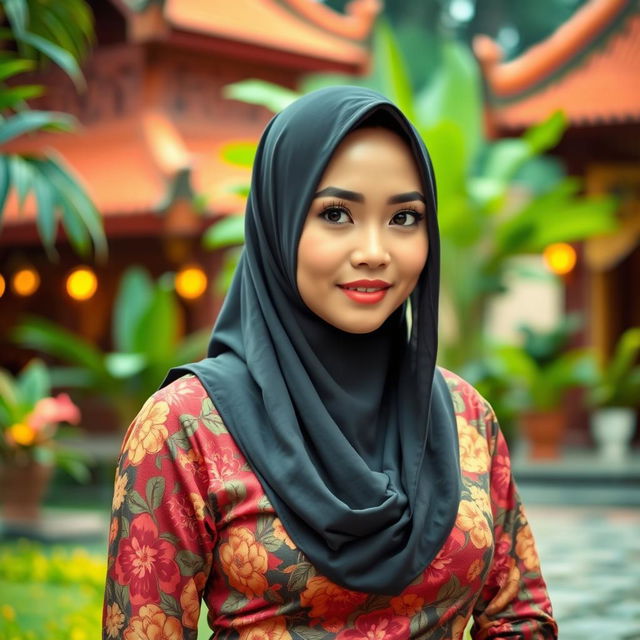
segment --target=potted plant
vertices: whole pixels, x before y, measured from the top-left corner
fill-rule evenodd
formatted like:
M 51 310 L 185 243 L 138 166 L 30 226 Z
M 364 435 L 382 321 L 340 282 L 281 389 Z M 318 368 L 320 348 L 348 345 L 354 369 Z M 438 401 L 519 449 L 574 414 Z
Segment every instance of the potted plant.
M 540 459 L 559 457 L 560 448 L 566 429 L 566 419 L 563 402 L 566 393 L 569 389 L 592 384 L 596 376 L 595 368 L 591 352 L 585 348 L 566 349 L 570 335 L 579 328 L 580 318 L 575 315 L 568 315 L 550 331 L 539 331 L 527 326 L 519 327 L 524 338 L 522 346 L 510 345 L 497 346 L 489 357 L 493 369 L 500 372 L 502 378 L 511 380 L 510 402 L 518 408 L 520 425 L 529 445 L 529 457 Z
M 0 368 L 0 492 L 4 519 L 9 522 L 36 522 L 40 514 L 40 505 L 55 466 L 61 466 L 78 480 L 86 479 L 88 472 L 80 454 L 62 448 L 57 440 L 61 430 L 61 423 L 78 424 L 81 412 L 65 393 L 52 396 L 48 370 L 42 361 L 34 359 L 15 377 L 5 370 Z
M 607 460 L 617 461 L 622 460 L 627 456 L 635 430 L 637 409 L 640 405 L 640 365 L 637 361 L 640 353 L 640 327 L 635 327 L 627 330 L 620 336 L 609 362 L 601 362 L 597 367 L 597 379 L 590 388 L 587 397 L 588 403 L 592 409 L 590 420 L 591 432 L 601 456 Z

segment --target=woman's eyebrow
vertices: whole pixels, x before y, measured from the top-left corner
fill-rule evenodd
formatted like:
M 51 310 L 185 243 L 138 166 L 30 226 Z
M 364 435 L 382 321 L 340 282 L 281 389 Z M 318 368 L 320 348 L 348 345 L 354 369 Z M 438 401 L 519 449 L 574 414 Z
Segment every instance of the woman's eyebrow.
M 343 199 L 356 202 L 365 202 L 364 194 L 331 186 L 329 186 L 315 193 L 314 198 L 329 196 L 337 197 Z M 425 197 L 418 191 L 404 193 L 395 195 L 390 197 L 387 202 L 389 204 L 397 204 L 415 201 L 419 201 L 426 203 Z
M 357 202 L 364 202 L 364 195 L 360 193 L 338 188 L 330 186 L 315 193 L 314 198 L 329 196 L 337 197 L 339 198 Z
M 408 193 L 398 194 L 393 196 L 388 199 L 388 204 L 397 204 L 409 202 L 414 201 L 420 201 L 426 204 L 425 197 L 418 191 L 407 192 Z

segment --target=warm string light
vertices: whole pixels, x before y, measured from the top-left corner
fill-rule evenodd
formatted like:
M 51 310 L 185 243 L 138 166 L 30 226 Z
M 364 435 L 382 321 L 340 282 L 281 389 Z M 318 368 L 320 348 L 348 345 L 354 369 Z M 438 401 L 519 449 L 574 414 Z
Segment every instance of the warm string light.
M 69 296 L 75 300 L 80 301 L 88 300 L 94 296 L 98 286 L 98 282 L 97 277 L 93 270 L 87 267 L 77 267 L 67 276 L 66 283 L 66 289 Z
M 6 282 L 4 277 L 0 274 L 0 296 L 1 298 L 4 294 L 6 290 Z
M 14 272 L 11 282 L 11 286 L 14 293 L 22 297 L 27 297 L 32 295 L 36 292 L 40 285 L 40 276 L 36 269 L 32 267 L 27 267 Z
M 565 243 L 555 243 L 546 247 L 543 253 L 544 260 L 548 268 L 554 273 L 558 275 L 565 275 L 571 272 L 574 268 L 576 264 L 577 258 L 575 249 L 569 244 Z
M 178 294 L 185 299 L 193 300 L 201 296 L 206 290 L 208 283 L 207 276 L 201 268 L 196 266 L 183 267 L 176 275 L 175 282 L 175 287 Z

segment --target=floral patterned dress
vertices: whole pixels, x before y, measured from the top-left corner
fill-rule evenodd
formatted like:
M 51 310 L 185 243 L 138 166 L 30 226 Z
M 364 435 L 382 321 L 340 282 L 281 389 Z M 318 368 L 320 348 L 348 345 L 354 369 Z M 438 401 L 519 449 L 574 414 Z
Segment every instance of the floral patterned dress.
M 470 385 L 452 373 L 442 369 L 453 396 L 459 434 L 463 489 L 456 524 L 434 561 L 401 594 L 391 597 L 346 590 L 320 575 L 291 540 L 254 475 L 197 378 L 187 375 L 155 393 L 145 404 L 125 435 L 115 481 L 103 619 L 103 640 L 190 640 L 196 638 L 201 602 L 206 602 L 211 638 L 249 640 L 348 640 L 461 639 L 469 618 L 474 617 L 473 638 L 555 639 L 557 632 L 531 532 L 512 479 L 508 451 L 491 407 Z

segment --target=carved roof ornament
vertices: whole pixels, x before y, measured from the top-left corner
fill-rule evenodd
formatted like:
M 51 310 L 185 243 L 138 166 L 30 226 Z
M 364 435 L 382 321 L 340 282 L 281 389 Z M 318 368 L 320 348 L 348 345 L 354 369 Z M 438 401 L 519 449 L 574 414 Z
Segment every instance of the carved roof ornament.
M 499 44 L 487 36 L 476 36 L 473 47 L 485 77 L 489 102 L 495 125 L 514 128 L 525 126 L 541 119 L 557 108 L 563 108 L 572 122 L 582 124 L 599 122 L 640 120 L 640 85 L 637 81 L 637 72 L 640 62 L 640 17 L 636 0 L 590 0 L 548 38 L 511 61 L 502 62 L 503 54 Z

